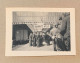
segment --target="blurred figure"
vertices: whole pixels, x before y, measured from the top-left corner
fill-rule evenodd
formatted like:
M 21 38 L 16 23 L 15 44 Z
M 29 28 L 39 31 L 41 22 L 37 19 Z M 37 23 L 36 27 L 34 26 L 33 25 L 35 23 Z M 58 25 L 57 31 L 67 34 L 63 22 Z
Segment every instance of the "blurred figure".
M 36 40 L 37 46 L 38 48 L 40 45 L 40 34 L 41 33 L 37 32 Z
M 50 38 L 49 33 L 48 31 L 45 35 L 45 40 L 48 46 L 49 44 L 50 46 Z
M 39 42 L 40 40 L 40 46 L 44 45 L 42 44 L 43 42 L 43 38 L 42 34 L 44 33 L 40 32 L 40 37 Z
M 34 35 L 31 33 L 30 32 L 29 39 L 29 45 L 32 46 L 33 38 L 32 36 Z
M 43 43 L 45 40 L 45 33 L 42 33 Z
M 67 50 L 65 45 L 63 41 L 63 36 L 59 33 L 56 35 L 57 39 L 57 43 L 56 41 L 57 45 L 57 51 L 63 51 Z
M 70 51 L 70 13 L 64 13 L 62 16 L 62 23 L 61 27 L 60 32 L 64 38 L 64 43 L 66 47 L 67 51 Z
M 56 36 L 58 32 L 59 34 L 58 25 L 55 24 L 54 27 L 55 28 L 52 28 L 51 32 L 50 30 L 50 34 L 52 37 L 53 45 L 54 51 L 57 51 L 57 36 Z
M 35 48 L 36 44 L 36 36 L 34 31 L 33 36 L 33 45 Z

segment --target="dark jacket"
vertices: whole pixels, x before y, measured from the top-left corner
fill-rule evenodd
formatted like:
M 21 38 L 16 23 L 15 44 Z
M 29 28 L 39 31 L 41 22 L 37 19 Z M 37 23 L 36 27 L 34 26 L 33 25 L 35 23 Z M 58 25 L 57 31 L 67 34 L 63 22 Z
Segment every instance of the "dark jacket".
M 69 35 L 70 37 L 70 16 L 69 15 L 65 17 L 64 17 L 62 21 L 60 32 L 66 39 Z

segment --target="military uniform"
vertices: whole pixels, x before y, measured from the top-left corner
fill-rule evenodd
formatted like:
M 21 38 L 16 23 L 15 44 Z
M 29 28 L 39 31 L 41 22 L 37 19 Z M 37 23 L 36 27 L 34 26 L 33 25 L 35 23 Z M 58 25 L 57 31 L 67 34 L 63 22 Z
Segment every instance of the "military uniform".
M 49 44 L 50 46 L 50 36 L 46 34 L 45 36 L 45 40 L 48 46 Z
M 29 37 L 29 45 L 32 46 L 33 38 L 32 39 L 32 34 L 30 34 Z
M 54 44 L 53 49 L 54 47 L 54 51 L 57 51 L 57 46 L 58 48 L 57 43 L 57 36 L 56 36 L 59 32 L 58 28 L 54 27 L 50 32 L 50 33 L 52 36 L 53 46 Z
M 68 52 L 70 49 L 70 15 L 67 15 L 67 16 L 63 18 L 61 26 L 60 32 L 62 35 L 64 39 L 64 43 Z
M 33 46 L 36 46 L 36 37 L 34 33 L 33 36 Z

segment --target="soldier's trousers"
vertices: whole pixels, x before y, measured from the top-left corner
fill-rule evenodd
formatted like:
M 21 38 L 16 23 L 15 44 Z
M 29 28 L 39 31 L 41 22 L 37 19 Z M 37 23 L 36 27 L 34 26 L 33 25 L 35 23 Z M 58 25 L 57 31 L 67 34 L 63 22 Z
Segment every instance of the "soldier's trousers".
M 64 42 L 64 40 L 63 42 L 61 38 L 57 38 L 57 45 L 61 50 L 62 51 L 67 51 L 66 46 Z
M 68 51 L 70 51 L 70 37 L 68 37 L 64 40 L 67 50 Z
M 34 41 L 33 44 L 33 46 L 36 46 L 36 41 Z
M 32 41 L 29 41 L 29 45 L 32 46 Z
M 54 51 L 57 51 L 57 38 L 56 38 L 51 41 L 55 42 L 53 44 Z

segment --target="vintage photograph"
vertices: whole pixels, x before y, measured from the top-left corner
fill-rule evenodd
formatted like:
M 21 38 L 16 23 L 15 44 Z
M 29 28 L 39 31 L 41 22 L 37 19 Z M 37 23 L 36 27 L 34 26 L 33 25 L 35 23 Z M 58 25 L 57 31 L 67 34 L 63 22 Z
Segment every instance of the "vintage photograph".
M 40 50 L 47 51 L 70 51 L 70 12 L 20 12 L 16 11 L 18 12 L 13 12 L 13 18 L 12 27 L 13 25 L 12 34 L 13 32 L 12 39 L 12 48 L 13 52 L 15 50 L 23 51 L 27 50 L 30 51 L 42 51 Z
M 49 10 L 51 10 L 51 11 L 45 11 L 48 10 L 48 9 L 47 8 L 44 12 L 44 9 L 42 9 L 43 11 L 38 11 L 40 10 L 34 11 L 36 10 L 35 8 L 32 12 L 32 9 L 23 10 L 18 9 L 16 10 L 11 10 L 11 13 L 6 12 L 8 13 L 6 14 L 11 14 L 11 16 L 7 19 L 10 20 L 9 18 L 12 18 L 11 19 L 12 21 L 10 22 L 11 26 L 10 25 L 11 31 L 11 33 L 10 31 L 12 37 L 13 38 L 9 40 L 11 40 L 10 49 L 13 52 L 25 52 L 25 50 L 27 55 L 27 51 L 31 53 L 33 51 L 38 51 L 39 54 L 42 50 L 43 53 L 44 51 L 48 53 L 48 51 L 51 52 L 49 51 L 53 52 L 53 54 L 50 55 L 55 55 L 56 53 L 60 52 L 61 56 L 63 54 L 63 51 L 65 53 L 69 52 L 68 53 L 72 51 L 73 50 L 72 47 L 75 48 L 75 33 L 74 35 L 75 30 L 74 30 L 71 32 L 72 29 L 70 28 L 75 27 L 75 25 L 74 26 L 71 24 L 72 22 L 71 20 L 73 19 L 73 25 L 74 23 L 75 24 L 74 19 L 74 15 L 73 17 L 71 16 L 75 14 L 73 13 L 75 12 L 70 13 L 72 12 L 68 10 L 64 11 L 66 10 L 63 11 L 62 9 L 58 9 L 56 12 L 53 8 L 52 11 L 50 8 Z M 73 39 L 74 39 L 72 42 L 72 36 L 73 34 Z M 75 50 L 74 48 L 74 53 L 72 54 L 75 54 Z M 73 10 L 75 9 L 71 9 L 69 10 Z M 7 38 L 9 36 L 8 34 Z M 10 11 L 9 8 L 8 10 Z M 9 28 L 8 30 L 10 30 Z M 36 54 L 35 52 L 34 54 Z M 23 54 L 22 56 L 24 56 Z M 62 51 L 62 54 L 61 53 Z M 44 53 L 43 54 L 44 56 Z M 55 52 L 55 54 L 54 53 Z

